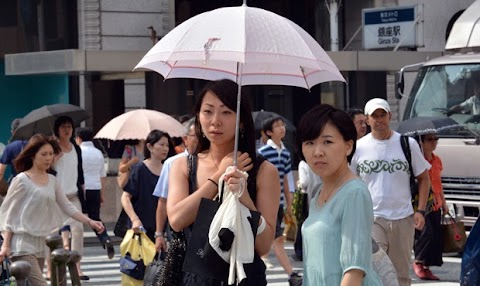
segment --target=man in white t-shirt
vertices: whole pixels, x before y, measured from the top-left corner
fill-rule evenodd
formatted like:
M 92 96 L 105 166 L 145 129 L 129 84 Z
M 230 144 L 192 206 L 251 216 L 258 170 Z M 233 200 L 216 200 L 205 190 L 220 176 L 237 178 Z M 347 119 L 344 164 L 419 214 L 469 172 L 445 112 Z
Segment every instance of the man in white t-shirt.
M 411 285 L 411 280 L 409 276 L 409 270 L 414 238 L 414 229 L 423 230 L 425 210 L 430 183 L 428 172 L 430 165 L 424 158 L 419 146 L 413 138 L 409 138 L 411 153 L 413 172 L 418 181 L 419 195 L 419 209 L 415 214 L 412 206 L 411 199 L 409 166 L 400 143 L 400 134 L 390 129 L 389 124 L 392 116 L 389 105 L 384 99 L 374 98 L 365 104 L 365 114 L 372 131 L 357 141 L 357 147 L 351 163 L 351 169 L 361 177 L 367 184 L 372 197 L 374 212 L 374 224 L 372 230 L 372 236 L 388 255 L 396 269 L 399 286 Z

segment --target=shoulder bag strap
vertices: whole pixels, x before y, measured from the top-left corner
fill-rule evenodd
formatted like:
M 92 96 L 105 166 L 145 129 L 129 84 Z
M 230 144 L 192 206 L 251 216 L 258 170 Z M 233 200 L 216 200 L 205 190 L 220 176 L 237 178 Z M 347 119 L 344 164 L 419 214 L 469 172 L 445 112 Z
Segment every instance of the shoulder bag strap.
M 197 167 L 198 159 L 197 155 L 193 155 L 189 154 L 187 158 L 188 173 L 189 187 L 189 194 L 191 194 L 196 191 L 197 183 Z
M 410 147 L 409 140 L 408 136 L 403 136 L 403 134 L 400 138 L 401 146 L 409 166 L 410 176 L 410 186 L 412 198 L 412 200 L 415 196 L 415 186 L 414 188 L 415 183 L 415 179 L 413 171 L 411 156 L 411 152 Z

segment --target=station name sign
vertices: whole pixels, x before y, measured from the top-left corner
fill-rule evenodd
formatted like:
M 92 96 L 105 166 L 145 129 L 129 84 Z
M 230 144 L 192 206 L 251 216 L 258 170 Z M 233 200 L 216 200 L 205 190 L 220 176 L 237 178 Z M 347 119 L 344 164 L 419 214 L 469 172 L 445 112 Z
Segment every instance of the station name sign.
M 417 46 L 417 31 L 415 21 L 417 10 L 416 6 L 408 6 L 406 7 L 399 7 L 379 8 L 363 9 L 362 12 L 363 36 L 363 45 L 364 49 L 377 49 L 395 47 L 401 42 L 400 47 L 413 47 Z

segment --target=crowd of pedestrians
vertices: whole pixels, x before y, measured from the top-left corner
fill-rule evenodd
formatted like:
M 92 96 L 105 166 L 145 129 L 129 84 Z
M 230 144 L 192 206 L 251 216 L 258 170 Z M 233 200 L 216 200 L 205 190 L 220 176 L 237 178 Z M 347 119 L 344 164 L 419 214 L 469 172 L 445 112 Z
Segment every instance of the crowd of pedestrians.
M 300 158 L 298 183 L 293 181 L 292 154 L 282 141 L 286 134 L 286 125 L 281 116 L 270 116 L 263 121 L 262 138 L 255 138 L 255 130 L 248 98 L 241 96 L 238 153 L 234 153 L 238 85 L 229 80 L 210 81 L 200 93 L 192 116 L 183 122 L 184 129 L 181 144 L 176 147 L 168 133 L 153 129 L 145 139 L 133 142 L 125 147 L 120 163 L 118 182 L 122 190 L 121 203 L 128 218 L 127 226 L 136 232 L 143 231 L 155 243 L 157 252 L 167 251 L 171 231 L 192 230 L 202 198 L 217 200 L 220 186 L 225 185 L 247 209 L 261 213 L 255 238 L 248 246 L 254 250 L 253 263 L 245 264 L 246 279 L 240 285 L 267 285 L 266 272 L 269 262 L 266 256 L 271 250 L 288 276 L 288 285 L 410 285 L 409 268 L 421 279 L 438 280 L 428 267 L 442 265 L 440 234 L 440 218 L 447 210 L 441 183 L 442 162 L 434 153 L 438 138 L 435 133 L 409 139 L 413 174 L 418 182 L 419 208 L 414 210 L 411 200 L 409 165 L 401 145 L 401 135 L 390 129 L 391 111 L 387 101 L 377 98 L 370 100 L 363 110 L 353 109 L 346 112 L 325 104 L 315 106 L 301 117 L 296 132 L 296 151 Z M 0 262 L 10 256 L 12 261 L 25 260 L 34 266 L 29 279 L 32 285 L 46 285 L 51 273 L 48 262 L 45 279 L 42 273 L 45 260 L 50 259 L 45 247 L 45 237 L 54 232 L 61 232 L 64 248 L 83 252 L 83 227 L 85 223 L 94 230 L 110 259 L 114 256 L 113 244 L 100 218 L 100 208 L 105 202 L 105 185 L 106 175 L 103 153 L 93 145 L 93 131 L 88 128 L 76 128 L 71 118 L 65 116 L 57 119 L 53 129 L 55 137 L 35 135 L 28 141 L 15 141 L 7 145 L 1 161 L 0 174 L 3 178 L 7 164 L 12 166 L 12 178 L 7 195 L 0 209 L 0 227 L 4 241 L 0 251 Z M 295 259 L 303 261 L 303 274 L 294 271 L 285 250 L 282 223 L 285 215 L 293 215 L 292 204 L 296 185 L 308 195 L 308 216 L 298 232 L 295 244 Z M 181 285 L 224 285 L 222 280 L 184 271 Z M 430 187 L 435 195 L 434 210 L 427 214 L 425 208 Z M 81 279 L 90 279 L 82 272 L 80 260 L 76 266 Z M 192 232 L 184 231 L 187 245 Z M 238 162 L 234 169 L 226 169 L 234 163 L 234 157 Z M 12 133 L 20 121 L 14 120 Z M 415 261 L 410 260 L 414 249 Z

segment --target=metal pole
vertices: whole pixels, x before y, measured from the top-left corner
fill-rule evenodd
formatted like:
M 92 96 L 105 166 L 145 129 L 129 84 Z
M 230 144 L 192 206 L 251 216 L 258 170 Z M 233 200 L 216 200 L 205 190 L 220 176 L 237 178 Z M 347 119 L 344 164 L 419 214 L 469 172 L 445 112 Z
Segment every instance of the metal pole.
M 52 263 L 57 269 L 57 275 L 53 277 L 53 269 L 52 267 L 51 280 L 51 285 L 67 286 L 66 264 L 70 259 L 70 251 L 65 249 L 59 248 L 61 249 L 55 249 L 51 254 L 51 259 Z
M 55 235 L 50 235 L 46 237 L 45 241 L 50 250 L 50 267 L 51 271 L 50 275 L 51 279 L 51 285 L 53 286 L 58 285 L 57 274 L 57 269 L 56 264 L 53 260 L 51 256 L 51 253 L 56 249 L 57 249 L 61 248 L 63 244 L 62 239 L 59 234 L 53 234 Z
M 37 5 L 37 10 L 38 20 L 37 18 L 38 31 L 39 51 L 44 51 L 45 49 L 45 34 L 44 19 L 43 6 L 43 2 L 44 1 L 40 0 Z
M 67 262 L 67 265 L 70 275 L 72 286 L 80 286 L 81 284 L 79 275 L 78 270 L 76 264 L 80 261 L 81 257 L 79 253 L 76 251 L 69 251 L 69 254 L 70 258 Z
M 330 3 L 330 10 L 329 8 L 330 16 L 330 27 L 331 47 L 331 51 L 338 51 L 338 14 L 338 4 L 335 0 Z
M 241 94 L 241 85 L 242 69 L 243 63 L 237 62 L 237 82 L 238 86 L 237 97 L 236 118 L 235 132 L 234 149 L 234 154 L 233 159 L 234 157 L 233 165 L 237 167 L 237 158 L 238 146 L 240 123 L 240 114 Z

